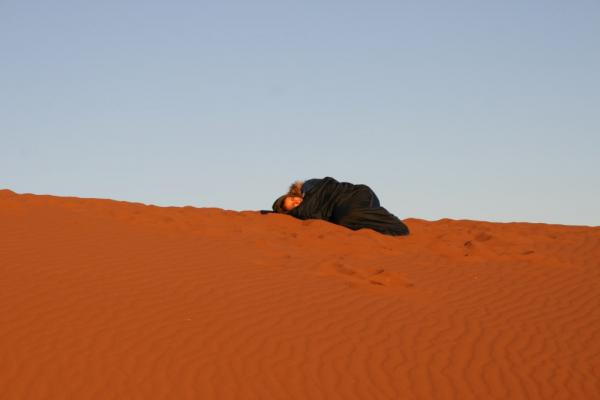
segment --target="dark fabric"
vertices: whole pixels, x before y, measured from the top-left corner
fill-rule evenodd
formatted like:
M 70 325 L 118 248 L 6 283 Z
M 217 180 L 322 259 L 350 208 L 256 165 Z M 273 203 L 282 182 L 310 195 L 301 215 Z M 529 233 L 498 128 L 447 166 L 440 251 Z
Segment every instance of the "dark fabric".
M 333 178 L 327 177 L 322 179 L 313 179 L 306 181 L 304 185 L 309 183 L 309 187 L 301 204 L 288 213 L 293 216 L 300 219 L 320 219 L 345 226 L 351 229 L 356 230 L 363 228 L 369 228 L 382 233 L 395 236 L 409 234 L 409 229 L 403 222 L 380 205 L 379 200 L 373 191 L 367 185 L 357 185 L 345 182 L 339 182 Z
M 304 195 L 309 192 L 323 180 L 321 179 L 310 179 L 306 181 L 305 181 L 302 186 L 302 192 Z

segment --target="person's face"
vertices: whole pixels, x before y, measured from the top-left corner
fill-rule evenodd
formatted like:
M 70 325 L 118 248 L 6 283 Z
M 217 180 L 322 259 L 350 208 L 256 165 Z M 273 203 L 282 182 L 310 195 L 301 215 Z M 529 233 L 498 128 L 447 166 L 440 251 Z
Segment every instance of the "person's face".
M 290 196 L 287 197 L 286 197 L 283 203 L 283 208 L 287 211 L 289 211 L 301 204 L 303 200 L 304 199 L 302 197 Z

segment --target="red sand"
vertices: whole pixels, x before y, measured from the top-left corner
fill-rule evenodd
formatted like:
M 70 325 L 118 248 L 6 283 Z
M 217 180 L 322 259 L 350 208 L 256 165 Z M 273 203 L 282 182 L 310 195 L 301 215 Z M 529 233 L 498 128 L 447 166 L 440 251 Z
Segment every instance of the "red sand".
M 369 230 L 355 231 L 321 221 L 300 221 L 287 216 L 186 207 L 163 208 L 119 201 L 16 194 L 4 189 L 0 193 L 0 399 L 600 399 L 600 227 L 579 227 L 539 224 L 441 220 L 435 222 L 407 219 L 412 235 L 408 237 L 388 237 Z

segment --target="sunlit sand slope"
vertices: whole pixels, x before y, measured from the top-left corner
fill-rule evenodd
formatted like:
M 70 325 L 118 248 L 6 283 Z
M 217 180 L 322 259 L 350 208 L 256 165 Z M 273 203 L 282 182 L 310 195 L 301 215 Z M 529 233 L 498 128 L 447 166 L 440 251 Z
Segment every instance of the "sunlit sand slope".
M 600 228 L 518 223 L 504 224 L 473 221 L 438 221 L 406 220 L 413 234 L 407 237 L 389 237 L 365 230 L 356 232 L 321 221 L 300 221 L 287 216 L 190 207 L 164 208 L 116 201 L 16 194 L 7 190 L 0 191 L 0 399 L 507 399 L 600 399 Z

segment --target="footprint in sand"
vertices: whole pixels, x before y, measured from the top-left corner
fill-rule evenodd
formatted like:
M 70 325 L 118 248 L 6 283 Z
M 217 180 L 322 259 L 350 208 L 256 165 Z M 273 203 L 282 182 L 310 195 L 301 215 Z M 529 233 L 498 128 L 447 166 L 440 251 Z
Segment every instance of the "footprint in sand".
M 406 277 L 399 273 L 392 272 L 388 272 L 382 269 L 381 271 L 371 275 L 367 279 L 370 284 L 383 286 L 390 287 L 412 287 L 415 285 L 406 279 Z
M 477 234 L 474 239 L 477 241 L 482 242 L 488 241 L 494 237 L 485 232 L 481 232 Z
M 406 288 L 415 286 L 402 274 L 397 272 L 387 271 L 383 268 L 373 267 L 355 267 L 339 261 L 325 262 L 319 266 L 319 274 L 325 276 L 336 276 L 344 279 L 353 286 L 360 284 L 397 288 Z

